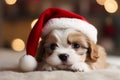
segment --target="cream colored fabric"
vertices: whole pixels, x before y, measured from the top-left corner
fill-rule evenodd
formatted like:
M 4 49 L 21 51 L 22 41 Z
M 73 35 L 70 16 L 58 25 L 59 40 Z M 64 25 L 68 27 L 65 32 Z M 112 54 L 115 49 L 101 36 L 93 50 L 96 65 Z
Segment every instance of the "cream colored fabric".
M 108 71 L 102 70 L 104 71 L 98 71 L 85 73 L 75 72 L 58 71 L 48 72 L 44 71 L 46 72 L 37 71 L 35 72 L 21 73 L 10 71 L 6 71 L 0 72 L 0 80 L 120 80 L 120 71 L 117 70 L 113 71 L 115 70 Z
M 114 65 L 112 65 L 108 68 L 110 69 L 96 71 L 88 72 L 78 72 L 62 71 L 50 71 L 52 72 L 44 71 L 38 71 L 28 72 L 24 73 L 26 72 L 21 72 L 19 71 L 18 62 L 20 57 L 24 55 L 25 52 L 19 52 L 21 53 L 11 51 L 9 50 L 0 49 L 0 80 L 120 80 L 120 70 L 119 63 L 120 59 L 116 57 L 110 57 L 108 58 L 108 62 L 112 62 L 110 63 Z M 118 64 L 115 64 L 116 63 L 118 62 Z

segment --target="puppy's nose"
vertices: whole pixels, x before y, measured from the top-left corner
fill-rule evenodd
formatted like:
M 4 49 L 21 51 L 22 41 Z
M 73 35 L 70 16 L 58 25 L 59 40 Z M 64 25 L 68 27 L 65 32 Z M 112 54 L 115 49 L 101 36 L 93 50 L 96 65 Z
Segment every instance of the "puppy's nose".
M 70 56 L 67 54 L 60 54 L 59 57 L 61 61 L 67 61 L 67 58 Z

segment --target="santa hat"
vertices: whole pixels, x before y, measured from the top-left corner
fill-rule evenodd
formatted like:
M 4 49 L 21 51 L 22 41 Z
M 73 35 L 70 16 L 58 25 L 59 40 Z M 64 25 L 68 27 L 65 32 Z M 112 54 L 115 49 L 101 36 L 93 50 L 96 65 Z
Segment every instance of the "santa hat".
M 46 10 L 42 13 L 37 22 L 31 31 L 31 32 L 28 39 L 27 44 L 26 50 L 27 54 L 23 56 L 20 60 L 20 68 L 24 71 L 30 71 L 34 70 L 37 66 L 37 62 L 35 58 L 36 53 L 38 46 L 39 39 L 40 37 L 44 37 L 46 35 L 51 31 L 55 29 L 67 29 L 69 28 L 81 31 L 83 33 L 90 39 L 95 43 L 97 42 L 97 31 L 95 27 L 86 21 L 86 19 L 79 15 L 62 9 L 54 8 L 50 8 Z

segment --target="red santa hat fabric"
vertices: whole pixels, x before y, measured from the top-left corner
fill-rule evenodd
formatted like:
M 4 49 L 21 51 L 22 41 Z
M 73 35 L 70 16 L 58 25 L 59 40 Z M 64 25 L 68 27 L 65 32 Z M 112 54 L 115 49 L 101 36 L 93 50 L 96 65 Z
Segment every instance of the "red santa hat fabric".
M 50 8 L 46 10 L 40 15 L 40 16 L 37 22 L 31 31 L 29 36 L 28 38 L 26 50 L 27 54 L 20 59 L 20 68 L 25 71 L 30 71 L 34 70 L 37 66 L 37 62 L 34 57 L 35 57 L 38 45 L 39 39 L 40 37 L 44 37 L 46 35 L 51 31 L 54 29 L 64 29 L 62 28 L 66 29 L 70 28 L 74 29 L 79 30 L 85 34 L 86 35 L 95 43 L 97 42 L 97 31 L 95 27 L 89 23 L 87 22 L 85 18 L 79 15 L 62 9 L 56 8 Z

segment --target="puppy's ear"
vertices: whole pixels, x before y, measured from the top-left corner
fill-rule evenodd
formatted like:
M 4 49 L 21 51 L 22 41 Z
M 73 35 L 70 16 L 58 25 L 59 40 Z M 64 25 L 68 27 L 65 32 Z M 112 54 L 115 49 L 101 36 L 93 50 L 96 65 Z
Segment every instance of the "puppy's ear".
M 98 58 L 99 57 L 97 45 L 93 42 L 92 41 L 88 41 L 89 47 L 87 53 L 87 61 L 95 62 Z
M 44 44 L 44 40 L 42 38 L 42 41 L 40 41 L 39 47 L 37 51 L 36 57 L 35 57 L 38 62 L 41 62 L 45 52 Z

